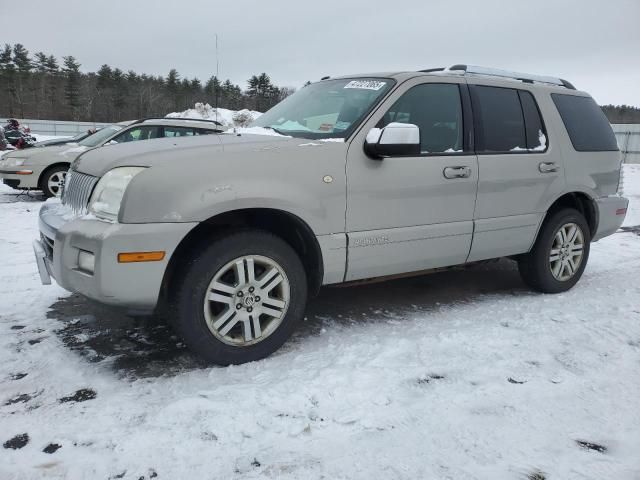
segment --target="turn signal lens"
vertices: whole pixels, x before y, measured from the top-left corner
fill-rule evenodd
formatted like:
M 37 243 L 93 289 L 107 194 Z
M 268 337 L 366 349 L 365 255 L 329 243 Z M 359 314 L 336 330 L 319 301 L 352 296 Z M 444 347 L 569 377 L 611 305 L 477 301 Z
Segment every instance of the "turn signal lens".
M 150 252 L 136 252 L 118 253 L 118 262 L 122 263 L 147 262 L 160 261 L 164 259 L 165 255 L 165 251 L 154 251 Z
M 21 170 L 14 172 L 18 175 L 29 175 L 33 174 L 33 171 L 31 170 Z

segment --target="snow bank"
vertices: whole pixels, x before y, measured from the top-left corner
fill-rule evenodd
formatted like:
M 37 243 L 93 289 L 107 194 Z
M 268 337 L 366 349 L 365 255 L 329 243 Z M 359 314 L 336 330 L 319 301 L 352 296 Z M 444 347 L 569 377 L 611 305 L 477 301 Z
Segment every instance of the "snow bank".
M 173 112 L 166 115 L 166 117 L 175 118 L 187 118 L 211 120 L 216 120 L 228 127 L 245 127 L 254 120 L 259 117 L 263 113 L 246 109 L 236 111 L 222 108 L 217 108 L 213 107 L 207 103 L 196 103 L 194 108 L 179 112 Z

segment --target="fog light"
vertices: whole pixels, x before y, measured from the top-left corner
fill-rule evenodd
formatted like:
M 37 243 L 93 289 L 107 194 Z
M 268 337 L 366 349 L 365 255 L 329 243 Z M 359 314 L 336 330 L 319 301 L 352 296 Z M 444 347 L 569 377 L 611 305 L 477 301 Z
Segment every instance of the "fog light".
M 80 250 L 78 256 L 78 265 L 79 269 L 92 274 L 94 273 L 95 265 L 95 255 L 89 251 Z

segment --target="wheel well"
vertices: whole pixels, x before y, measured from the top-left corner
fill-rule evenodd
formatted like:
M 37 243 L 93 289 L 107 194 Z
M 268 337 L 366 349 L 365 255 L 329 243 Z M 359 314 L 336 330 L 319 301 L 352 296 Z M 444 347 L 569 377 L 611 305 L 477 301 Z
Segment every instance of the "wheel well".
M 59 162 L 49 166 L 43 170 L 38 179 L 38 186 L 41 186 L 41 183 L 46 173 L 53 169 L 53 168 L 61 166 L 65 166 L 68 168 L 70 167 L 70 163 L 66 162 Z
M 323 263 L 321 250 L 318 242 L 313 232 L 307 224 L 297 216 L 280 210 L 270 209 L 245 209 L 228 212 L 212 217 L 196 226 L 180 243 L 173 254 L 170 260 L 164 275 L 161 290 L 161 302 L 168 301 L 167 293 L 172 290 L 171 283 L 177 280 L 180 268 L 186 264 L 186 260 L 205 243 L 209 242 L 222 235 L 230 229 L 255 228 L 268 231 L 284 240 L 298 253 L 307 273 L 308 285 L 310 295 L 316 295 L 322 283 L 323 275 Z
M 574 208 L 583 214 L 589 227 L 592 238 L 597 229 L 598 220 L 596 207 L 592 199 L 584 193 L 578 192 L 572 192 L 559 197 L 549 208 L 546 215 L 545 220 L 551 215 L 561 209 L 566 208 Z

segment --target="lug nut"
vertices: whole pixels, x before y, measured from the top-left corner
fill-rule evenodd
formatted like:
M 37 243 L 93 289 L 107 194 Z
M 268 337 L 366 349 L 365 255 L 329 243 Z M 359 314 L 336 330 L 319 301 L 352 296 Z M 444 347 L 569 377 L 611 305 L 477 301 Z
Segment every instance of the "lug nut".
M 243 297 L 243 292 L 241 291 L 240 290 L 237 294 L 238 297 Z
M 242 304 L 238 303 L 236 306 L 236 310 L 237 308 L 238 310 L 242 308 Z
M 252 293 L 253 293 L 255 289 L 252 285 L 250 288 L 249 286 L 249 292 Z
M 253 309 L 251 308 L 253 307 L 248 307 L 247 310 L 250 314 L 251 313 Z
M 259 302 L 260 301 L 260 297 L 258 296 L 256 296 L 255 299 L 256 302 Z

